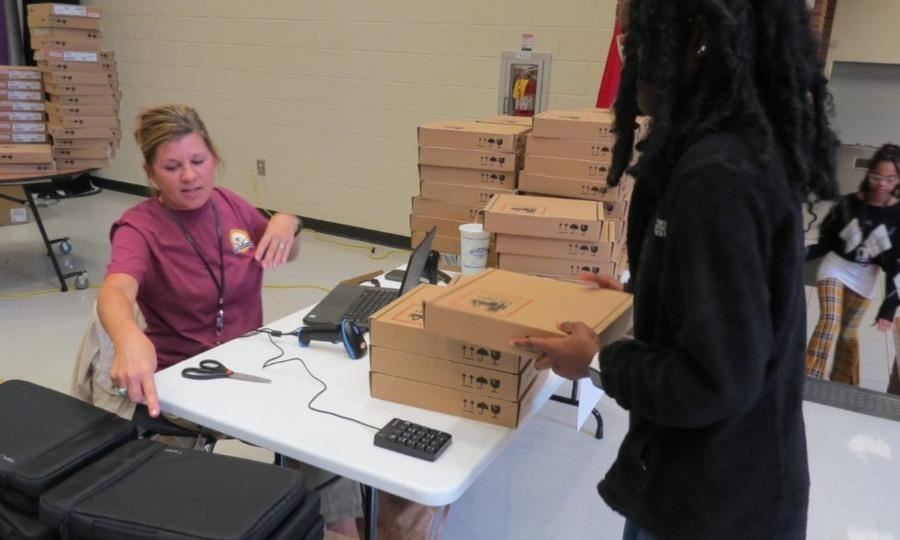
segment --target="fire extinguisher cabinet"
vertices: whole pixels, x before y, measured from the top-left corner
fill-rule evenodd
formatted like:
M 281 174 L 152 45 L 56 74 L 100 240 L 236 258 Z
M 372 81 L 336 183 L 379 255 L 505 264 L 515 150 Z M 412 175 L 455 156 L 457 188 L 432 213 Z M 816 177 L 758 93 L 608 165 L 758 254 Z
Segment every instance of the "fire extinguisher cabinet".
M 529 117 L 541 112 L 547 110 L 549 98 L 549 83 L 552 54 L 548 53 L 536 53 L 525 51 L 504 51 L 501 55 L 498 100 L 498 114 Z

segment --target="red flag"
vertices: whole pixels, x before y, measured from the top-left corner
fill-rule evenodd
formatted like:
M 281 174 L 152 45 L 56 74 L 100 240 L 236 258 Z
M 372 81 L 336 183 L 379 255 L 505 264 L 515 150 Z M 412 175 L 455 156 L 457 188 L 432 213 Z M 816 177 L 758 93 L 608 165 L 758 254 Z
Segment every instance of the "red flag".
M 598 95 L 597 108 L 601 108 L 608 109 L 612 107 L 618 92 L 621 76 L 621 72 L 623 64 L 618 43 L 622 35 L 618 21 L 616 22 L 614 28 L 613 36 L 609 48 L 607 59 Z

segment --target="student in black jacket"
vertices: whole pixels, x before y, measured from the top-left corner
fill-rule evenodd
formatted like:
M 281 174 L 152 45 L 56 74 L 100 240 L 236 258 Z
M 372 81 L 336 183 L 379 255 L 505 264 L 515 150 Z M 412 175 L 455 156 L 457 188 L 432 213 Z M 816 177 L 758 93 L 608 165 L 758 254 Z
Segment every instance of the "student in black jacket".
M 640 144 L 640 159 L 629 172 L 636 178 L 627 236 L 634 301 L 634 339 L 602 344 L 583 322 L 560 323 L 568 337 L 553 339 L 524 338 L 513 343 L 545 352 L 538 365 L 573 379 L 588 376 L 591 359 L 599 351 L 599 384 L 630 414 L 630 428 L 599 490 L 606 503 L 626 517 L 625 539 L 704 540 L 791 540 L 805 538 L 809 480 L 802 406 L 806 325 L 802 269 L 804 260 L 802 204 L 809 196 L 828 198 L 834 195 L 834 137 L 825 114 L 828 93 L 804 0 L 632 0 L 626 11 L 625 63 L 616 108 L 616 144 L 611 182 L 619 182 L 633 154 L 635 118 L 639 110 L 651 116 L 650 136 Z
M 885 295 L 875 319 L 879 332 L 890 331 L 898 303 L 896 283 L 900 269 L 898 262 L 900 235 L 900 206 L 897 199 L 900 194 L 900 147 L 887 143 L 875 153 L 858 191 L 838 199 L 822 222 L 818 243 L 807 248 L 807 261 L 825 256 L 818 267 L 816 284 L 820 311 L 818 322 L 808 344 L 806 366 L 807 376 L 824 378 L 829 353 L 836 342 L 833 366 L 829 378 L 837 382 L 859 385 L 861 381 L 858 328 L 872 297 L 876 295 L 879 268 L 885 272 Z

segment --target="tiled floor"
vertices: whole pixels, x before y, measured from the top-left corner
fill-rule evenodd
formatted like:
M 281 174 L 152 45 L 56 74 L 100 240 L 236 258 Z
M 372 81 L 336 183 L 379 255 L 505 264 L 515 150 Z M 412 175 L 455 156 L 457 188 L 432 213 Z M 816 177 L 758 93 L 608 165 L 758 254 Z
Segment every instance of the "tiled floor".
M 453 507 L 444 537 L 449 540 L 556 539 L 619 539 L 623 521 L 600 500 L 594 487 L 611 463 L 627 427 L 627 414 L 608 398 L 598 405 L 605 419 L 605 440 L 592 439 L 593 420 L 579 433 L 572 428 L 574 409 L 550 402 L 533 421 L 520 430 L 514 443 Z M 807 409 L 813 488 L 809 532 L 810 540 L 900 540 L 900 514 L 894 510 L 900 496 L 900 431 L 897 424 L 816 406 Z M 27 296 L 30 292 L 57 288 L 48 259 L 42 251 L 34 224 L 0 228 L 0 379 L 23 378 L 63 391 L 67 388 L 77 348 L 96 297 L 97 289 Z M 360 244 L 306 231 L 303 235 L 304 247 L 299 261 L 267 275 L 264 296 L 265 320 L 274 320 L 316 301 L 325 293 L 317 288 L 274 288 L 295 285 L 328 287 L 340 279 L 376 269 L 388 269 L 406 261 L 406 255 L 378 246 L 372 260 L 367 249 L 355 249 L 336 244 Z M 109 252 L 107 236 L 110 223 L 138 198 L 118 193 L 106 192 L 93 197 L 65 200 L 42 211 L 51 235 L 71 235 L 74 252 L 62 259 L 67 268 L 86 268 L 93 284 L 100 284 Z M 893 344 L 868 329 L 863 337 L 864 373 L 868 385 L 883 389 Z M 270 453 L 235 443 L 219 443 L 217 451 L 266 460 L 272 459 Z

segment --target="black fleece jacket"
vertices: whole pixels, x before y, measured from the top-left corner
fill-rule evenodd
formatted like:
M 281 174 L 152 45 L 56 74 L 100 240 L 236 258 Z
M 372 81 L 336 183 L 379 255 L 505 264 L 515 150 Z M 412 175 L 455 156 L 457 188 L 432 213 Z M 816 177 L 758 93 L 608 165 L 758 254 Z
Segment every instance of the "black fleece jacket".
M 629 225 L 629 251 L 635 298 L 635 339 L 615 342 L 602 348 L 600 360 L 605 391 L 630 413 L 631 423 L 616 460 L 598 488 L 608 505 L 664 540 L 789 540 L 805 538 L 809 480 L 802 406 L 806 322 L 802 269 L 804 255 L 800 200 L 790 189 L 779 153 L 771 148 L 767 165 L 754 161 L 749 139 L 737 133 L 710 135 L 689 146 L 673 169 L 663 196 L 656 198 L 638 178 Z

